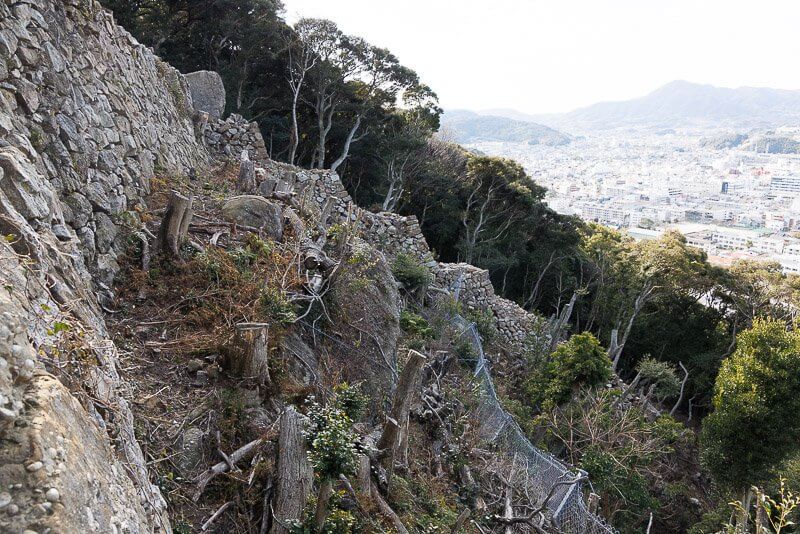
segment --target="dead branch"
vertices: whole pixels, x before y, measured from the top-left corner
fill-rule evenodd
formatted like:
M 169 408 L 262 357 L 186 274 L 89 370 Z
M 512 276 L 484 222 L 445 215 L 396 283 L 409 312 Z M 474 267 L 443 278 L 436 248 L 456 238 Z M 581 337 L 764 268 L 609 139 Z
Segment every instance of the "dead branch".
M 201 527 L 201 531 L 206 531 L 216 519 L 220 517 L 224 511 L 232 505 L 233 505 L 233 501 L 228 501 L 221 506 Z
M 197 485 L 195 492 L 192 497 L 194 502 L 197 502 L 208 484 L 212 479 L 218 475 L 229 471 L 229 464 L 226 460 L 216 464 L 205 471 L 195 478 Z M 248 457 L 253 452 L 263 443 L 263 438 L 258 438 L 238 449 L 229 455 L 230 463 L 234 465 Z

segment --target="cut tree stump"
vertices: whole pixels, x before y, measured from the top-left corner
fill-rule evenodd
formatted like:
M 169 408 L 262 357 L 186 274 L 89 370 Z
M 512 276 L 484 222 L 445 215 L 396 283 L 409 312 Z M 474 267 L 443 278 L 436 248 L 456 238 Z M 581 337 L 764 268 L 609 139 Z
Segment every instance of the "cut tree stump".
M 270 384 L 270 377 L 268 363 L 268 325 L 264 323 L 240 323 L 235 326 L 235 336 L 233 346 L 226 351 L 225 366 L 230 372 L 239 377 L 255 380 L 260 385 Z
M 160 226 L 158 237 L 158 248 L 159 252 L 178 258 L 181 245 L 187 240 L 188 231 L 193 215 L 193 197 L 189 196 L 185 196 L 172 189 L 168 202 L 165 213 Z
M 293 520 L 301 520 L 313 483 L 313 470 L 308 459 L 302 427 L 301 417 L 293 406 L 289 406 L 281 416 L 278 443 L 277 479 L 274 506 L 274 519 L 272 525 L 271 534 L 288 534 L 287 522 Z
M 256 189 L 255 164 L 250 159 L 247 151 L 242 151 L 239 172 L 237 180 L 237 191 L 245 193 L 253 193 Z
M 377 444 L 377 448 L 381 453 L 382 463 L 387 472 L 387 480 L 390 481 L 394 466 L 394 460 L 401 441 L 401 432 L 405 430 L 410 410 L 413 394 L 423 365 L 426 360 L 425 356 L 415 350 L 410 350 L 408 360 L 404 367 L 399 379 L 397 387 L 394 393 L 390 412 L 384 425 L 383 431 Z

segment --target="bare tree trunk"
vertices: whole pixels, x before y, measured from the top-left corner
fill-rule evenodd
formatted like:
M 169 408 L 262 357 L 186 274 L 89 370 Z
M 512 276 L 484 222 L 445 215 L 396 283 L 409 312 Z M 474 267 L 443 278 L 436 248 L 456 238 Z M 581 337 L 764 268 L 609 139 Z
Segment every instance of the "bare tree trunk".
M 362 119 L 361 113 L 359 114 L 354 125 L 351 129 L 347 137 L 340 156 L 333 163 L 330 168 L 331 171 L 336 171 L 346 159 L 349 155 L 350 148 L 353 141 L 356 133 L 360 127 Z
M 313 484 L 313 471 L 308 459 L 305 444 L 300 416 L 293 406 L 289 406 L 281 416 L 280 425 L 277 471 L 277 480 L 275 497 L 274 516 L 271 534 L 288 534 L 289 531 L 285 523 L 290 520 L 301 520 Z
M 685 391 L 685 386 L 687 382 L 689 376 L 689 372 L 683 364 L 682 362 L 679 362 L 680 367 L 684 372 L 684 377 L 681 383 L 679 397 L 677 401 L 673 407 L 670 412 L 670 416 L 673 416 L 682 402 L 684 397 Z
M 612 369 L 616 371 L 619 360 L 636 319 L 641 310 L 647 302 L 654 288 L 652 287 L 647 287 L 636 297 L 633 309 L 621 341 L 616 342 L 616 337 L 612 331 L 612 343 L 614 346 L 614 352 L 609 351 L 609 355 L 612 361 Z
M 398 534 L 408 534 L 408 531 L 402 523 L 397 515 L 386 502 L 380 494 L 376 486 L 372 484 L 371 495 L 373 500 L 382 514 L 389 519 Z
M 464 531 L 463 529 L 465 524 L 471 513 L 469 508 L 465 508 L 458 516 L 456 521 L 454 525 L 451 530 L 451 534 L 458 534 Z
M 329 505 L 333 490 L 333 480 L 325 478 L 321 483 L 318 495 L 314 519 L 315 532 L 320 533 L 322 532 L 329 512 Z
M 377 444 L 377 449 L 381 451 L 382 463 L 387 472 L 387 479 L 390 480 L 394 465 L 394 458 L 401 440 L 400 434 L 404 429 L 408 418 L 415 385 L 419 377 L 422 366 L 426 359 L 423 355 L 416 351 L 410 350 L 408 360 L 400 376 L 397 387 L 394 393 L 391 409 L 386 421 L 383 431 Z
M 165 213 L 160 226 L 158 237 L 158 250 L 163 253 L 178 258 L 180 254 L 180 248 L 187 238 L 189 225 L 193 216 L 192 206 L 193 202 L 193 197 L 187 197 L 173 190 L 170 195 Z
M 255 169 L 255 165 L 250 159 L 247 150 L 243 150 L 241 156 L 240 167 L 237 182 L 237 191 L 245 193 L 252 193 L 256 188 Z
M 513 497 L 513 490 L 510 484 L 508 484 L 505 489 L 504 500 L 504 518 L 510 521 L 514 518 L 512 499 Z M 506 525 L 504 530 L 505 534 L 514 534 L 514 527 L 510 523 Z
M 577 298 L 577 291 L 572 296 L 570 301 L 566 307 L 562 311 L 559 317 L 554 322 L 551 329 L 551 340 L 549 352 L 553 352 L 560 341 L 563 331 L 565 325 L 569 320 L 572 314 Z
M 233 347 L 226 351 L 225 367 L 237 376 L 254 379 L 258 385 L 270 384 L 270 377 L 268 363 L 268 325 L 264 323 L 241 323 L 236 325 L 236 330 Z

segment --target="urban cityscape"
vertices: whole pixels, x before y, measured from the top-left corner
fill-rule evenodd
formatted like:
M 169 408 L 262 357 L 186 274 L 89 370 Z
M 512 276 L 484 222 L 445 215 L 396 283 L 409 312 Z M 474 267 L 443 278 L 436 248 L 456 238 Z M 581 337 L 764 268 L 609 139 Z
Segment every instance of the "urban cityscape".
M 713 264 L 728 265 L 739 259 L 771 260 L 779 262 L 785 272 L 800 273 L 800 155 L 777 153 L 766 143 L 744 143 L 733 147 L 729 141 L 740 136 L 719 133 L 695 132 L 615 130 L 588 134 L 562 146 L 548 146 L 523 142 L 474 142 L 469 148 L 488 154 L 511 158 L 520 162 L 535 181 L 548 189 L 546 201 L 554 210 L 623 230 L 635 239 L 652 239 L 667 230 L 676 229 L 686 236 L 688 243 L 704 250 Z M 769 133 L 779 139 L 791 139 L 800 133 L 799 128 L 780 128 Z

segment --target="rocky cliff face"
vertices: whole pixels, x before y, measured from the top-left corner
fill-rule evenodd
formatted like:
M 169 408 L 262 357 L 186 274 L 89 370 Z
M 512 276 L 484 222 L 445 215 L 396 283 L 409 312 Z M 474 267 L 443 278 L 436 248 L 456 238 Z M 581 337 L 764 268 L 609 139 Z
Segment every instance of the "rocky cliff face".
M 107 337 L 100 307 L 110 300 L 110 282 L 116 272 L 122 225 L 136 226 L 137 212 L 157 166 L 182 173 L 209 160 L 204 146 L 196 141 L 192 103 L 183 77 L 114 24 L 111 16 L 92 0 L 47 0 L 39 2 L 3 0 L 0 4 L 0 235 L 0 417 L 0 531 L 51 530 L 62 532 L 144 532 L 170 528 L 159 491 L 149 482 L 142 454 L 134 436 L 131 412 L 119 392 L 115 347 Z

